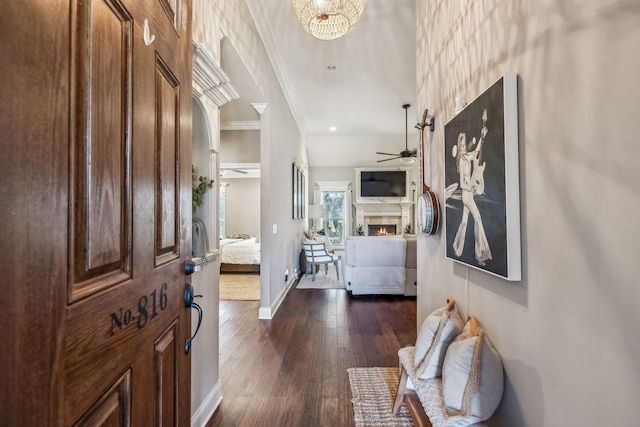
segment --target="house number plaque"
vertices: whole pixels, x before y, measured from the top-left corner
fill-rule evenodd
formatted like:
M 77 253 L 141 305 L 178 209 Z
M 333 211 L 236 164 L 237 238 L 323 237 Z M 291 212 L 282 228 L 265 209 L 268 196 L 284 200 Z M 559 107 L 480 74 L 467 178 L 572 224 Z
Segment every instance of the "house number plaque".
M 112 336 L 117 332 L 130 325 L 136 325 L 137 329 L 141 329 L 145 327 L 149 321 L 158 315 L 160 311 L 166 310 L 167 304 L 167 291 L 168 285 L 164 282 L 159 290 L 155 289 L 148 295 L 142 295 L 132 309 L 121 307 L 117 311 L 110 313 L 110 336 Z

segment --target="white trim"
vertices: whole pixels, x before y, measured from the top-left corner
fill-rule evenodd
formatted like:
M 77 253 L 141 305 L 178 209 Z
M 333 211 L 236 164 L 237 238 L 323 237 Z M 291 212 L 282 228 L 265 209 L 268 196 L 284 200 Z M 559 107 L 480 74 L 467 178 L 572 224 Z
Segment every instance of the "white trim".
M 518 147 L 519 143 L 518 124 L 518 91 L 517 74 L 508 73 L 503 76 L 504 106 L 504 135 L 506 143 L 505 152 L 506 211 L 507 221 L 508 248 L 507 257 L 507 269 L 508 275 L 507 280 L 514 281 L 522 281 L 521 262 L 521 246 L 519 176 L 519 152 Z
M 261 320 L 271 320 L 272 318 L 272 309 L 268 307 L 261 307 L 260 306 L 258 319 Z
M 207 423 L 219 406 L 223 398 L 222 393 L 222 386 L 219 380 L 204 400 L 198 409 L 193 414 L 191 418 L 191 427 L 205 427 Z
M 259 163 L 220 163 L 220 169 L 261 169 L 261 164 Z
M 220 130 L 224 131 L 231 130 L 261 130 L 261 121 L 220 121 Z
M 350 181 L 318 181 L 314 183 L 320 191 L 349 191 L 351 183 Z
M 261 115 L 265 112 L 269 105 L 268 103 L 251 103 L 252 107 Z
M 202 44 L 192 42 L 193 49 L 192 58 L 192 78 L 193 82 L 192 89 L 193 94 L 196 98 L 200 98 L 205 95 L 215 103 L 219 107 L 229 102 L 234 99 L 238 99 L 239 95 L 235 89 L 231 85 L 230 80 L 224 72 L 206 51 Z
M 277 310 L 281 304 L 294 283 L 295 283 L 296 278 L 292 276 L 287 284 L 270 307 L 260 307 L 258 319 L 261 320 L 271 320 L 275 314 Z

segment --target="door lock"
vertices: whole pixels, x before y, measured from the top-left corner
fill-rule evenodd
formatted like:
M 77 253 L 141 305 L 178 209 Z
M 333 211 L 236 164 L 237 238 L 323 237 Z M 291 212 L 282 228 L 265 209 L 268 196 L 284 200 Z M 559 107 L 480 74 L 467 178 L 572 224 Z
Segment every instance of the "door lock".
M 196 265 L 192 260 L 191 262 L 190 260 L 185 262 L 184 270 L 186 275 L 190 275 L 196 272 L 201 270 L 201 265 Z

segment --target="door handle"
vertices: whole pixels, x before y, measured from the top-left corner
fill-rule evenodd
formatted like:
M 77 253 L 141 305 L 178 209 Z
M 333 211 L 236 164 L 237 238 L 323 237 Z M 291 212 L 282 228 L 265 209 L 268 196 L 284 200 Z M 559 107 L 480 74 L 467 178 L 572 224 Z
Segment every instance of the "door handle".
M 201 325 L 203 315 L 202 308 L 198 304 L 194 302 L 194 298 L 202 297 L 202 295 L 195 295 L 193 286 L 189 283 L 186 284 L 184 299 L 185 307 L 197 310 L 198 314 L 198 320 L 195 332 L 193 334 L 186 342 L 185 347 L 185 353 L 188 354 L 190 350 L 191 346 L 193 340 L 197 334 Z

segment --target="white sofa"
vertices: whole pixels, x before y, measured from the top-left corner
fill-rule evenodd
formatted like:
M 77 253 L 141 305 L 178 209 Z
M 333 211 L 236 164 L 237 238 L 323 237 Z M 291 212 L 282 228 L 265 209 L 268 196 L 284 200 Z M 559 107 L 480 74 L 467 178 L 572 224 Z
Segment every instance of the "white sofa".
M 343 273 L 346 289 L 354 295 L 403 295 L 414 296 L 417 292 L 416 282 L 417 278 L 416 263 L 416 236 L 348 236 L 345 242 L 345 258 L 343 262 Z

